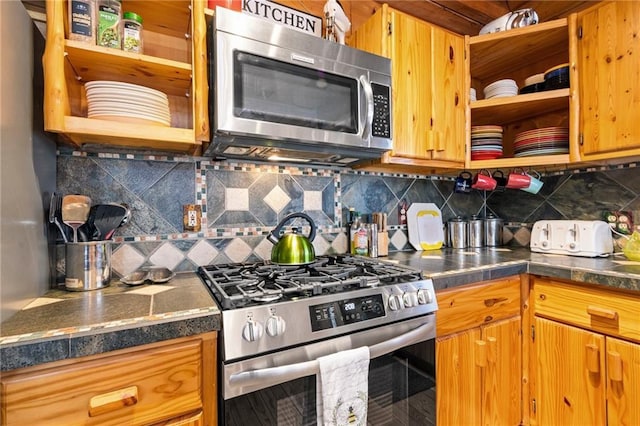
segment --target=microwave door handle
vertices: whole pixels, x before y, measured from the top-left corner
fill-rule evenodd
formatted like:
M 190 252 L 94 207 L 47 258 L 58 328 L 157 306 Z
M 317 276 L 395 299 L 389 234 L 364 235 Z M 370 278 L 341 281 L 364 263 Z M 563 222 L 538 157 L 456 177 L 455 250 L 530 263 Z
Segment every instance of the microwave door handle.
M 364 115 L 365 117 L 365 121 L 360 123 L 362 130 L 362 139 L 366 141 L 370 139 L 374 113 L 374 105 L 373 90 L 371 84 L 364 75 L 361 75 L 359 80 L 362 86 L 366 101 L 366 105 L 367 107 Z
M 258 385 L 262 388 L 268 387 L 307 376 L 315 375 L 319 373 L 319 364 L 318 360 L 312 360 L 299 363 L 256 370 L 252 370 L 233 374 L 229 377 L 229 385 L 233 387 L 245 387 Z M 376 358 L 392 352 L 403 347 L 427 340 L 433 337 L 434 333 L 435 321 L 430 321 L 408 332 L 383 342 L 370 346 L 370 358 Z

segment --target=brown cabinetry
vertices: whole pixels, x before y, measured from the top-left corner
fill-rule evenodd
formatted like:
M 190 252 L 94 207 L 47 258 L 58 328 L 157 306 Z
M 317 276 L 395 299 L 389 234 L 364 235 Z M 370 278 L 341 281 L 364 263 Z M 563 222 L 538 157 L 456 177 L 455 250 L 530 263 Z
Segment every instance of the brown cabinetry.
M 578 85 L 575 60 L 576 40 L 575 34 L 576 18 L 575 14 L 565 18 L 502 32 L 465 37 L 469 58 L 470 87 L 476 89 L 477 101 L 469 102 L 468 129 L 469 140 L 472 125 L 498 125 L 503 127 L 503 157 L 496 159 L 472 160 L 469 149 L 467 155 L 467 167 L 474 169 L 506 167 L 518 167 L 566 164 L 577 158 L 577 97 Z M 528 77 L 543 73 L 553 67 L 566 63 L 570 64 L 570 88 L 552 90 L 514 96 L 484 99 L 483 90 L 490 84 L 503 79 L 513 79 L 520 89 Z M 518 133 L 538 128 L 555 127 L 569 127 L 570 153 L 519 157 L 515 156 L 514 141 Z
M 437 425 L 487 424 L 504 425 L 519 425 L 522 418 L 521 392 L 522 362 L 521 350 L 520 277 L 515 277 L 480 283 L 439 292 L 437 296 L 439 307 L 437 316 L 436 363 L 437 391 Z
M 578 15 L 579 36 L 578 41 L 578 58 L 580 66 L 580 104 L 580 153 L 583 160 L 606 159 L 640 155 L 640 127 L 638 123 L 640 116 L 640 62 L 637 57 L 640 47 L 640 40 L 637 35 L 640 31 L 640 2 L 604 2 Z
M 464 166 L 465 138 L 464 131 L 466 96 L 464 66 L 464 38 L 460 36 L 393 9 L 384 4 L 373 16 L 352 33 L 350 44 L 354 47 L 390 58 L 392 62 L 392 123 L 393 150 L 385 154 L 381 160 L 365 165 L 371 169 L 417 171 L 429 171 L 436 167 L 448 168 Z
M 584 285 L 534 277 L 532 294 L 535 318 L 532 339 L 532 356 L 531 419 L 534 424 L 601 425 L 623 425 L 640 424 L 640 408 L 637 403 L 640 397 L 640 299 L 628 293 L 608 290 L 591 285 Z
M 216 332 L 198 336 L 185 338 L 73 360 L 67 360 L 9 372 L 2 375 L 1 425 L 42 425 L 155 425 L 193 425 L 216 424 L 216 364 L 215 360 Z
M 134 11 L 143 18 L 144 54 L 132 53 L 71 40 L 67 36 L 67 0 L 47 0 L 47 41 L 43 60 L 45 80 L 44 107 L 45 130 L 60 134 L 62 139 L 77 146 L 88 144 L 101 144 L 195 153 L 200 150 L 201 141 L 207 141 L 209 136 L 207 107 L 208 91 L 206 68 L 206 27 L 204 13 L 204 0 L 180 0 L 163 2 L 122 0 L 122 10 Z M 87 102 L 84 83 L 95 80 L 109 80 L 137 84 L 161 91 L 168 95 L 171 118 L 171 127 L 87 118 Z

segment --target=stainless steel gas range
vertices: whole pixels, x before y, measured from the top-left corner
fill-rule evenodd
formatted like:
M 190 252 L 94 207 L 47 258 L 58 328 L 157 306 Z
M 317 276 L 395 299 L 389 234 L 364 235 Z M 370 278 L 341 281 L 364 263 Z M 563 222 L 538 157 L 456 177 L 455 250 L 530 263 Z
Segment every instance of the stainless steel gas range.
M 222 328 L 220 334 L 219 358 L 220 424 L 263 424 L 267 425 L 314 424 L 316 417 L 316 395 L 315 377 L 318 370 L 318 357 L 363 346 L 369 346 L 371 359 L 369 375 L 369 419 L 371 424 L 386 424 L 402 418 L 412 419 L 421 418 L 424 425 L 435 421 L 435 384 L 434 351 L 436 299 L 432 282 L 415 269 L 371 258 L 347 255 L 319 256 L 312 264 L 296 266 L 277 265 L 267 262 L 203 266 L 198 272 L 222 310 Z M 412 408 L 411 398 L 428 400 L 415 404 L 419 409 Z

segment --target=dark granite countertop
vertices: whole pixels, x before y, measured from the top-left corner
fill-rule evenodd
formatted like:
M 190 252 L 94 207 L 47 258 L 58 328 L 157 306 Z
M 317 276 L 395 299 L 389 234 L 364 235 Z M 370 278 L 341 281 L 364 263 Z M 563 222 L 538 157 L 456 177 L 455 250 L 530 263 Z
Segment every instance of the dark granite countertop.
M 181 273 L 167 284 L 130 287 L 116 281 L 106 288 L 88 292 L 68 292 L 64 290 L 52 290 L 34 301 L 12 317 L 0 324 L 0 370 L 4 371 L 64 359 L 89 355 L 217 330 L 220 328 L 220 311 L 196 273 Z M 498 248 L 492 249 L 457 250 L 449 249 L 420 252 L 399 252 L 380 259 L 405 264 L 421 270 L 426 277 L 432 278 L 437 290 L 524 273 L 567 279 L 615 288 L 640 292 L 640 262 L 629 262 L 622 256 L 612 256 L 608 258 L 586 258 L 532 253 L 527 249 Z
M 0 324 L 0 370 L 4 371 L 53 361 L 90 355 L 181 337 L 219 330 L 220 326 L 220 311 L 200 279 L 195 273 L 179 273 L 166 284 L 128 286 L 115 279 L 103 289 L 84 292 L 70 292 L 63 289 L 55 289 L 36 299 L 14 315 Z
M 405 264 L 422 270 L 425 277 L 433 278 L 435 291 L 466 284 L 500 278 L 522 273 L 530 273 L 536 275 L 566 279 L 625 290 L 640 291 L 640 262 L 628 261 L 624 256 L 616 255 L 604 258 L 592 258 L 534 253 L 525 248 L 484 248 L 463 250 L 447 249 L 431 251 L 390 253 L 388 260 Z

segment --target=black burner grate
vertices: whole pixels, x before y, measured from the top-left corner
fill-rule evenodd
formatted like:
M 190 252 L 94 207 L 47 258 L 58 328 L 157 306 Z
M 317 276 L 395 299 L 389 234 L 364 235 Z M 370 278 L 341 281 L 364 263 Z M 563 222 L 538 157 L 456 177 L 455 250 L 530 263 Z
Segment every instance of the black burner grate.
M 197 270 L 214 297 L 224 310 L 283 300 L 311 297 L 315 295 L 341 292 L 359 288 L 415 281 L 422 279 L 422 273 L 414 269 L 370 258 L 347 255 L 335 255 L 331 256 L 320 256 L 313 263 L 306 265 L 277 265 L 268 261 L 242 264 L 227 264 L 203 266 Z

